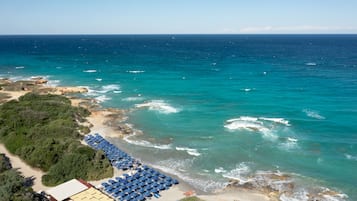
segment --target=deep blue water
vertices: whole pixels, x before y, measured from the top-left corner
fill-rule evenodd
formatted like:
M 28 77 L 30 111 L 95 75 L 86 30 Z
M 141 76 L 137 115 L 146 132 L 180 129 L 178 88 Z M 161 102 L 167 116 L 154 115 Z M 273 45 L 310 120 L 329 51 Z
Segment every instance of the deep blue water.
M 104 107 L 117 107 L 130 109 L 128 123 L 145 134 L 115 141 L 133 155 L 154 166 L 179 176 L 184 180 L 200 189 L 209 191 L 222 186 L 228 177 L 245 179 L 259 170 L 265 171 L 276 170 L 293 174 L 310 184 L 323 186 L 346 193 L 352 201 L 357 198 L 357 35 L 136 35 L 114 36 L 0 36 L 0 77 L 9 77 L 16 80 L 38 75 L 47 76 L 51 80 L 50 84 L 87 86 L 91 90 L 87 96 L 96 98 Z

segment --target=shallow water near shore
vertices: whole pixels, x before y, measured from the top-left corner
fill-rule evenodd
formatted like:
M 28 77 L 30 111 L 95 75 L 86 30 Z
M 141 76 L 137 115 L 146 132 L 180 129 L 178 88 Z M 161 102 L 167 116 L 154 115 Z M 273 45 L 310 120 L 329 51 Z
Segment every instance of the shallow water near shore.
M 128 121 L 134 129 L 143 134 L 128 137 L 115 142 L 134 156 L 154 166 L 176 175 L 190 184 L 204 191 L 212 191 L 224 187 L 229 179 L 236 178 L 243 182 L 256 175 L 256 171 L 279 171 L 296 175 L 298 183 L 327 187 L 347 194 L 351 200 L 357 200 L 357 146 L 357 103 L 357 36 L 352 35 L 256 36 L 197 36 L 181 35 L 173 37 L 164 35 L 154 36 L 0 36 L 0 77 L 8 77 L 15 80 L 35 76 L 47 76 L 51 85 L 68 85 L 85 86 L 90 89 L 86 96 L 94 98 L 105 107 L 116 107 L 130 109 Z

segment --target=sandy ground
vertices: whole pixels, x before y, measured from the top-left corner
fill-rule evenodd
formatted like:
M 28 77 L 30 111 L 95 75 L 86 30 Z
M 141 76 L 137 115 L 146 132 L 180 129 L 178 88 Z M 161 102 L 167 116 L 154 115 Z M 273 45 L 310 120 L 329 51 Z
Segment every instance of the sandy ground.
M 102 111 L 92 111 L 90 116 L 86 119 L 93 125 L 90 129 L 92 134 L 97 133 L 98 133 L 103 136 L 103 137 L 108 138 L 122 137 L 122 134 L 118 131 L 116 130 L 112 127 L 107 126 L 103 123 L 110 119 L 106 116 L 113 113 L 112 112 L 104 110 Z
M 41 181 L 41 179 L 44 174 L 41 170 L 33 168 L 32 167 L 28 165 L 17 156 L 10 153 L 7 150 L 3 144 L 0 144 L 0 152 L 5 154 L 9 158 L 13 168 L 17 169 L 21 172 L 23 176 L 28 177 L 33 177 L 34 179 L 34 184 L 32 187 L 36 192 L 48 189 L 49 187 L 44 186 Z
M 7 99 L 8 101 L 12 100 L 16 100 L 21 96 L 25 95 L 27 93 L 31 91 L 2 91 L 1 89 L 0 93 L 3 93 L 8 95 L 12 98 Z

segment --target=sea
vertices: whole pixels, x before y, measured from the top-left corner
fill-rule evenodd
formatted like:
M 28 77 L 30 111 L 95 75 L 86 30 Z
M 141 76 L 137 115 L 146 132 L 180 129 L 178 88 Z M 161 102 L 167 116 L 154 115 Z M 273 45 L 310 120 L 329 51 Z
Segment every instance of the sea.
M 357 35 L 48 35 L 20 35 L 16 36 L 0 36 L 0 77 L 15 80 L 27 79 L 33 76 L 42 76 L 49 80 L 48 86 L 86 86 L 89 90 L 85 97 L 94 98 L 104 107 L 122 108 L 128 111 L 126 123 L 134 129 L 133 134 L 122 139 L 110 139 L 117 145 L 145 163 L 177 177 L 201 191 L 214 192 L 225 187 L 230 179 L 238 179 L 242 184 L 257 179 L 262 184 L 260 175 L 271 172 L 289 174 L 294 182 L 294 192 L 280 197 L 281 200 L 308 200 L 306 194 L 327 188 L 345 195 L 335 198 L 326 196 L 326 200 L 357 200 Z M 277 188 L 284 181 L 264 181 Z

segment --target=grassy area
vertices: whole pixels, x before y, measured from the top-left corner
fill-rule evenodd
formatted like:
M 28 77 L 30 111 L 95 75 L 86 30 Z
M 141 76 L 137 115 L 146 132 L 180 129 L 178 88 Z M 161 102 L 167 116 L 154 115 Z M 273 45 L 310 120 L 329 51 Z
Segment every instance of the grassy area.
M 205 201 L 195 196 L 191 196 L 193 197 L 189 197 L 179 200 L 182 201 Z
M 6 103 L 0 106 L 0 140 L 10 152 L 16 154 L 30 165 L 41 169 L 48 173 L 42 177 L 42 182 L 46 185 L 53 186 L 64 182 L 73 178 L 81 178 L 87 180 L 96 180 L 112 176 L 113 172 L 112 167 L 103 152 L 94 150 L 80 143 L 81 137 L 78 131 L 80 127 L 76 121 L 83 121 L 85 117 L 89 115 L 89 111 L 83 108 L 71 106 L 70 100 L 62 96 L 54 95 L 38 95 L 33 93 L 29 93 L 19 98 L 19 102 L 14 100 Z

